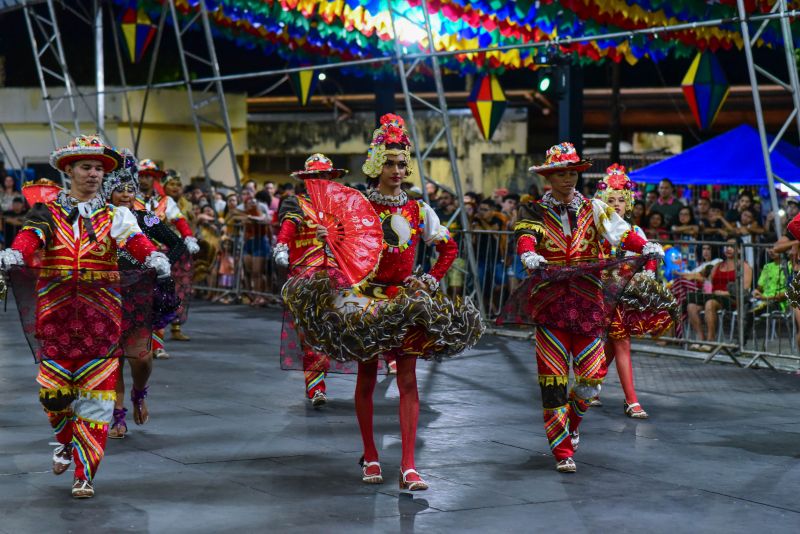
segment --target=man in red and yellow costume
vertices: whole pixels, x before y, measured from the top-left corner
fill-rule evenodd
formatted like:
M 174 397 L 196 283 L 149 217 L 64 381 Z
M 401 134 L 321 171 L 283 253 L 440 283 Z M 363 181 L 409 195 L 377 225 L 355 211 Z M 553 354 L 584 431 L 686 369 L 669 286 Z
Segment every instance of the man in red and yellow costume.
M 38 345 L 40 400 L 49 418 L 59 445 L 53 454 L 53 472 L 58 475 L 66 471 L 74 459 L 76 465 L 72 494 L 77 499 L 94 496 L 93 479 L 103 455 L 114 403 L 120 352 L 119 344 L 122 327 L 122 302 L 113 280 L 118 280 L 117 251 L 123 249 L 160 276 L 169 276 L 169 261 L 142 232 L 133 214 L 126 208 L 107 205 L 100 192 L 104 174 L 113 171 L 120 163 L 120 156 L 96 136 L 80 136 L 65 147 L 52 152 L 50 164 L 70 178 L 70 192 L 60 191 L 54 200 L 35 204 L 29 213 L 26 222 L 9 249 L 0 251 L 0 268 L 5 271 L 15 266 L 38 264 L 34 293 L 35 303 L 35 335 Z M 109 280 L 108 285 L 98 284 L 98 280 Z
M 273 250 L 273 257 L 277 265 L 289 269 L 289 276 L 300 276 L 308 270 L 329 267 L 332 259 L 326 252 L 324 244 L 316 238 L 317 226 L 303 212 L 295 195 L 284 199 L 281 203 L 279 217 L 281 224 L 276 246 Z M 301 341 L 304 377 L 306 386 L 306 394 L 314 407 L 320 407 L 327 402 L 325 379 L 329 366 L 329 358 L 325 355 L 315 351 Z M 306 161 L 304 170 L 291 173 L 292 177 L 299 180 L 310 179 L 336 180 L 347 174 L 347 170 L 334 168 L 331 160 L 322 154 L 312 154 Z M 290 320 L 290 313 L 284 319 L 284 328 Z M 308 200 L 307 195 L 299 194 Z
M 603 239 L 625 250 L 647 254 L 663 254 L 660 247 L 642 238 L 612 209 L 600 200 L 588 200 L 575 190 L 579 172 L 589 169 L 591 162 L 580 158 L 572 144 L 564 142 L 547 150 L 545 163 L 530 169 L 546 178 L 552 188 L 541 200 L 522 206 L 515 229 L 518 253 L 524 266 L 531 271 L 547 266 L 569 267 L 599 261 L 603 256 Z M 538 325 L 535 340 L 539 383 L 541 388 L 546 434 L 557 463 L 558 472 L 575 472 L 574 452 L 579 440 L 578 428 L 591 399 L 598 394 L 604 374 L 604 344 L 602 336 L 586 336 L 564 329 Z M 547 295 L 547 284 L 542 284 L 543 291 L 527 297 L 538 305 L 544 302 L 550 315 L 575 315 L 574 322 L 585 321 L 596 309 L 566 310 L 570 297 L 553 299 L 553 294 Z M 598 299 L 603 297 L 594 277 L 578 278 L 578 283 L 585 283 L 587 287 L 571 287 L 575 294 L 597 294 Z M 575 384 L 568 394 L 570 357 L 575 377 Z M 592 303 L 591 298 L 581 301 Z M 603 305 L 597 300 L 597 308 Z
M 166 223 L 183 239 L 189 254 L 175 263 L 172 275 L 175 281 L 177 293 L 182 302 L 177 319 L 172 323 L 171 332 L 172 339 L 179 341 L 189 341 L 189 337 L 182 331 L 181 326 L 186 321 L 192 281 L 190 256 L 199 251 L 199 244 L 185 216 L 181 211 L 174 199 L 165 193 L 165 189 L 175 181 L 180 185 L 180 178 L 178 174 L 169 175 L 163 171 L 150 159 L 139 160 L 137 169 L 140 182 L 141 199 L 137 199 L 137 208 L 153 212 L 162 222 Z M 165 359 L 169 357 L 164 348 L 164 330 L 160 329 L 153 333 L 154 358 Z M 159 244 L 163 250 L 167 250 L 163 244 Z

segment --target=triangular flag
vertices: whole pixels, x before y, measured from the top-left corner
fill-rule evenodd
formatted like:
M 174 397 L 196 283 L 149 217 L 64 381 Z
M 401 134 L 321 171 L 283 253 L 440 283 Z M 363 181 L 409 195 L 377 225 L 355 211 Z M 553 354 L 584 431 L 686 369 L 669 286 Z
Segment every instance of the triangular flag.
M 292 73 L 289 75 L 291 84 L 300 104 L 306 106 L 316 87 L 318 78 L 313 69 L 307 69 Z

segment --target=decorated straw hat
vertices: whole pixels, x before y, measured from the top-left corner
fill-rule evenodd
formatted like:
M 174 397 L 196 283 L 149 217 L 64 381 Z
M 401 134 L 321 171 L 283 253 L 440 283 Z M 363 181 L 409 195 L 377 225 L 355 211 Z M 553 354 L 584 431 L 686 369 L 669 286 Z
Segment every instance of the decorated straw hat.
M 529 168 L 530 171 L 546 176 L 553 173 L 569 170 L 580 172 L 584 171 L 591 167 L 592 161 L 581 159 L 572 143 L 567 142 L 563 142 L 550 148 L 546 153 L 546 158 L 543 164 Z
M 319 153 L 315 153 L 307 159 L 303 170 L 293 172 L 290 176 L 299 180 L 316 178 L 331 179 L 337 179 L 347 174 L 349 170 L 334 168 L 331 160 L 323 154 Z
M 139 175 L 147 175 L 152 176 L 159 179 L 164 177 L 167 173 L 161 170 L 153 160 L 149 159 L 143 159 L 138 162 L 137 169 Z
M 116 151 L 105 143 L 99 135 L 96 134 L 92 135 L 81 135 L 72 140 L 67 146 L 59 148 L 51 153 L 49 162 L 52 167 L 64 173 L 66 166 L 82 160 L 96 160 L 101 162 L 106 173 L 111 172 L 117 168 L 121 162 L 121 157 Z

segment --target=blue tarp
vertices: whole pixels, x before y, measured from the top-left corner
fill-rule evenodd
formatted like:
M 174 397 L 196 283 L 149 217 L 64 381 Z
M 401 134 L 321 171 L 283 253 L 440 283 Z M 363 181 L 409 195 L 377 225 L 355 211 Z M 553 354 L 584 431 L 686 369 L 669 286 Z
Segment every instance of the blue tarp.
M 665 178 L 669 178 L 675 185 L 715 185 L 764 186 L 768 185 L 758 132 L 749 125 L 742 125 L 679 154 L 630 173 L 631 179 L 637 182 L 656 183 Z M 782 140 L 771 154 L 772 169 L 775 175 L 788 182 L 800 182 L 800 149 Z

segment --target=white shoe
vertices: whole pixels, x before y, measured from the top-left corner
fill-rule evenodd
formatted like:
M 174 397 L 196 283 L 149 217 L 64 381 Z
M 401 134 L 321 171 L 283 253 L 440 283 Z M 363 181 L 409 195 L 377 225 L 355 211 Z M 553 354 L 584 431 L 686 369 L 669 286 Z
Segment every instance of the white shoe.
M 576 465 L 573 458 L 569 457 L 557 462 L 556 466 L 556 470 L 561 473 L 576 473 Z
M 53 463 L 52 470 L 55 475 L 60 475 L 69 469 L 72 461 L 72 443 L 66 444 L 58 444 L 53 453 Z
M 311 401 L 312 406 L 316 408 L 324 406 L 327 402 L 327 397 L 325 393 L 319 390 L 317 390 L 314 395 Z
M 75 479 L 72 488 L 71 493 L 74 498 L 81 499 L 92 498 L 94 495 L 94 491 L 93 486 L 90 481 L 85 480 Z
M 170 358 L 170 355 L 162 348 L 160 348 L 155 350 L 153 354 L 153 358 L 159 360 L 165 360 Z

